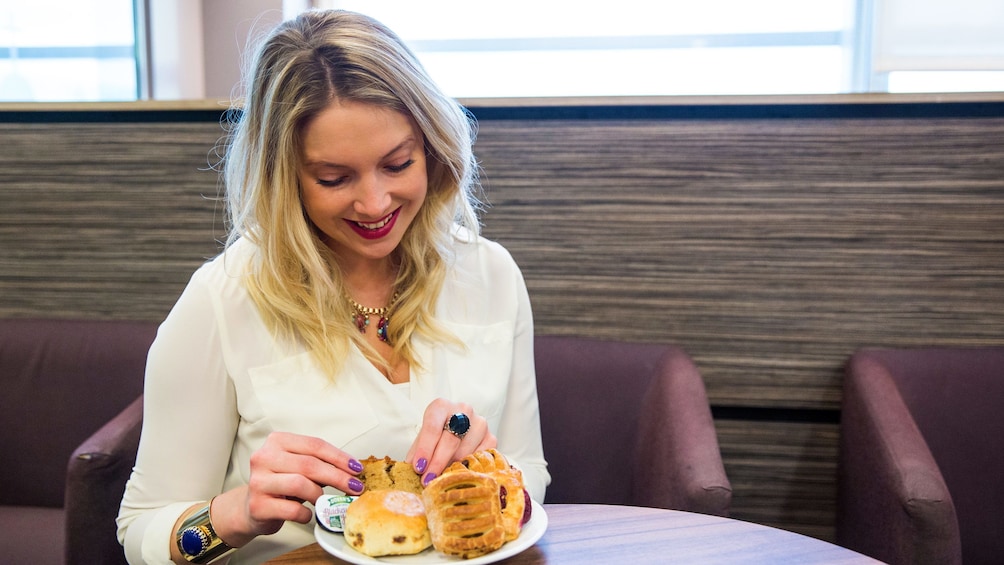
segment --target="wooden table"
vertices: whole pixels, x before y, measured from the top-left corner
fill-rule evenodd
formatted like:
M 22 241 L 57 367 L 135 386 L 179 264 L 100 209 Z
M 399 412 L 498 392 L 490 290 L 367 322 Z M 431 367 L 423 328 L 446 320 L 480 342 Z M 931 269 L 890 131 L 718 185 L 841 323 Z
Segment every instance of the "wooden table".
M 851 564 L 880 562 L 852 551 L 820 540 L 783 530 L 742 521 L 694 513 L 658 509 L 621 506 L 560 504 L 545 506 L 549 521 L 547 531 L 537 543 L 525 551 L 498 563 L 505 565 L 570 565 L 624 563 L 635 565 L 655 563 L 746 563 L 793 564 L 830 563 Z M 268 562 L 272 565 L 311 564 L 341 564 L 346 563 L 327 553 L 316 543 L 293 551 Z

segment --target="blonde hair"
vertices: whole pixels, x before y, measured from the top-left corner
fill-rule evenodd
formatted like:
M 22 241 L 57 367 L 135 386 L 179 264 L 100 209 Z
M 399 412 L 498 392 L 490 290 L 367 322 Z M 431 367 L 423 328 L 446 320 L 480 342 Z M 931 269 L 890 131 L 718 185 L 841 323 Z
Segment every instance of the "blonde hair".
M 399 293 L 388 334 L 396 357 L 418 367 L 422 366 L 411 343 L 417 335 L 439 342 L 454 340 L 434 319 L 434 310 L 445 278 L 455 225 L 460 224 L 476 236 L 480 232 L 477 168 L 472 150 L 476 124 L 463 107 L 437 89 L 409 48 L 391 31 L 373 19 L 349 11 L 309 11 L 279 25 L 256 52 L 246 75 L 246 98 L 231 135 L 224 166 L 230 229 L 228 247 L 242 237 L 257 245 L 257 255 L 246 277 L 247 291 L 275 335 L 300 340 L 332 378 L 340 369 L 354 340 L 372 361 L 390 369 L 350 323 L 350 308 L 345 299 L 342 276 L 334 256 L 320 238 L 303 210 L 297 178 L 302 130 L 311 119 L 335 100 L 360 102 L 393 109 L 413 118 L 425 137 L 428 186 L 426 201 L 392 257 L 400 265 L 395 287 Z

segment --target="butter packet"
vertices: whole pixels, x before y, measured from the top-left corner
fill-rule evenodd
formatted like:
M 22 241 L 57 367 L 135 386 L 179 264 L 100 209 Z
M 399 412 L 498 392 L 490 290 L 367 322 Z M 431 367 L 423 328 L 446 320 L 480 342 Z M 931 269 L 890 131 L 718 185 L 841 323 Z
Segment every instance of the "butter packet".
M 334 495 L 324 494 L 316 500 L 314 506 L 316 519 L 319 525 L 326 530 L 337 533 L 342 533 L 344 530 L 344 516 L 348 506 L 358 497 L 343 495 Z

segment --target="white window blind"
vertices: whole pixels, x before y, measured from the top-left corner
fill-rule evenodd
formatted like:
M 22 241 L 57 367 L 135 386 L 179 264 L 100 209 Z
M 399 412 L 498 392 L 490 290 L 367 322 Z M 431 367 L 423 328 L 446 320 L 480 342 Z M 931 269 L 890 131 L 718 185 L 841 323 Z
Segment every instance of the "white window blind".
M 580 96 L 822 93 L 849 92 L 854 41 L 853 28 L 855 0 L 763 0 L 755 2 L 731 0 L 680 1 L 622 0 L 615 2 L 592 0 L 509 0 L 505 2 L 472 2 L 464 0 L 320 0 L 314 5 L 359 11 L 379 19 L 399 34 L 415 51 L 436 81 L 450 94 L 457 97 Z
M 874 71 L 888 73 L 900 71 L 1004 71 L 1004 0 L 875 0 L 875 16 Z

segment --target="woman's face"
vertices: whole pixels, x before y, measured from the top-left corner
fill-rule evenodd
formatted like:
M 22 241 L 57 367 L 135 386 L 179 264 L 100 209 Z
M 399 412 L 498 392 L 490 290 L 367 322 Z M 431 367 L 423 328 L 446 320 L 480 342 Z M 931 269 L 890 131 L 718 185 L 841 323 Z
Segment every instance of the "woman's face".
M 309 121 L 302 133 L 302 153 L 298 174 L 303 205 L 309 218 L 322 233 L 326 244 L 345 262 L 379 261 L 387 258 L 398 245 L 423 204 L 428 188 L 424 141 L 420 130 L 410 117 L 394 110 L 364 103 L 336 101 Z

